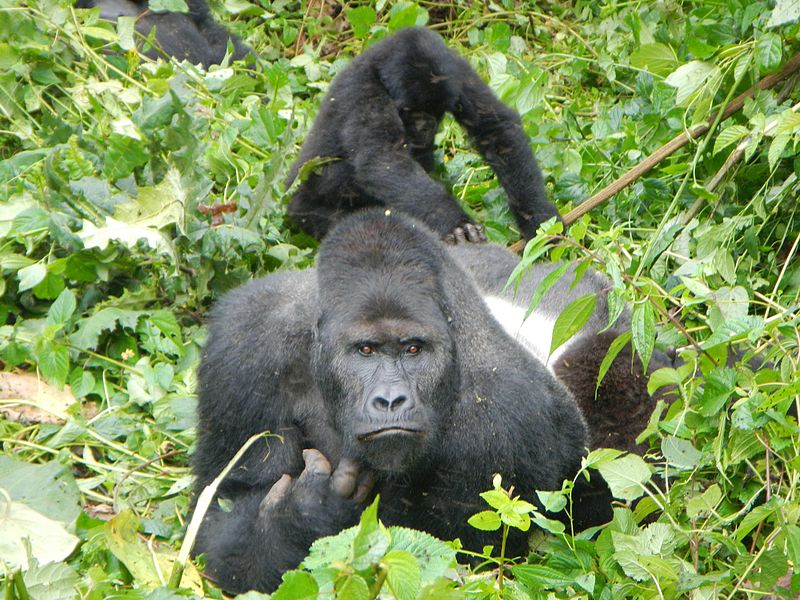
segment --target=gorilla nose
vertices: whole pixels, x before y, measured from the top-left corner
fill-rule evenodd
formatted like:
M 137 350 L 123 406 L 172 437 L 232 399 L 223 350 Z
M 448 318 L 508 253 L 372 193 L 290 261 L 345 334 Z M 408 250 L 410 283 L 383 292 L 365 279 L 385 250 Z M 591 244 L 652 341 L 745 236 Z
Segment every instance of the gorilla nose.
M 412 404 L 407 395 L 401 395 L 397 395 L 390 399 L 380 395 L 373 397 L 370 402 L 370 406 L 373 412 L 380 413 L 385 413 L 398 412 L 410 408 Z

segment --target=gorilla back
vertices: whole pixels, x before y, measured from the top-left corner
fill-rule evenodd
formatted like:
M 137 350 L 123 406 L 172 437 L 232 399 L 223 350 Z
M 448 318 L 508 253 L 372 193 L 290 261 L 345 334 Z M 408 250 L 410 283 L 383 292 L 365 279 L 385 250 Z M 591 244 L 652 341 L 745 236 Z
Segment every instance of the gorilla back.
M 493 169 L 508 196 L 509 204 L 522 234 L 528 239 L 534 235 L 540 223 L 557 214 L 556 208 L 546 199 L 543 181 L 518 114 L 498 100 L 468 63 L 448 48 L 436 33 L 420 28 L 404 29 L 372 46 L 337 75 L 321 105 L 313 127 L 291 169 L 287 184 L 292 184 L 305 162 L 318 157 L 334 158 L 301 182 L 288 207 L 293 223 L 317 238 L 323 238 L 330 226 L 354 210 L 370 206 L 386 206 L 400 210 L 424 222 L 441 237 L 462 238 L 475 242 L 485 238 L 481 229 L 470 220 L 444 186 L 429 176 L 434 167 L 434 139 L 443 115 L 449 111 L 466 130 L 482 156 Z
M 281 436 L 251 449 L 223 483 L 218 494 L 233 503 L 230 513 L 214 508 L 205 518 L 196 550 L 207 554 L 207 573 L 227 591 L 273 590 L 284 571 L 298 565 L 314 540 L 356 523 L 364 500 L 381 493 L 380 517 L 387 523 L 419 528 L 445 538 L 460 537 L 466 547 L 477 550 L 495 537 L 467 526 L 467 518 L 484 507 L 478 494 L 488 488 L 495 472 L 533 502 L 535 489 L 554 490 L 577 472 L 586 442 L 586 427 L 574 400 L 552 375 L 494 321 L 473 284 L 427 228 L 409 219 L 373 211 L 351 217 L 332 231 L 320 248 L 316 270 L 268 275 L 225 296 L 214 311 L 200 371 L 199 436 L 194 462 L 198 491 L 210 482 L 250 435 L 265 430 Z M 526 536 L 516 531 L 509 540 L 508 553 L 526 552 Z M 607 505 L 590 510 L 598 521 L 609 514 Z

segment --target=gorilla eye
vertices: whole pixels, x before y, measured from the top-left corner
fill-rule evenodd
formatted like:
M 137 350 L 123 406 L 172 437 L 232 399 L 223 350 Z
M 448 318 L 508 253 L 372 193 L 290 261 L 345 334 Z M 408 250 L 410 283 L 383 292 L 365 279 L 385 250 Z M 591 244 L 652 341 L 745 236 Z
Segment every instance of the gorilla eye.
M 419 354 L 422 350 L 421 346 L 416 344 L 410 344 L 406 349 L 406 353 L 411 355 L 415 355 Z
M 368 344 L 363 344 L 358 346 L 358 351 L 361 355 L 365 356 L 369 356 L 374 354 L 375 350 L 373 346 Z

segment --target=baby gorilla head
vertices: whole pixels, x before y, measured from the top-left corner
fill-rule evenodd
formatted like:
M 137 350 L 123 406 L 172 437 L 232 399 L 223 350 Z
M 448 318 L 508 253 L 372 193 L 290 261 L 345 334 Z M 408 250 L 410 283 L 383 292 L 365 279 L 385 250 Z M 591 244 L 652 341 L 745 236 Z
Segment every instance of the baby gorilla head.
M 321 313 L 318 321 L 313 371 L 334 425 L 342 436 L 344 456 L 357 457 L 374 470 L 389 473 L 404 472 L 421 461 L 438 440 L 442 417 L 456 398 L 457 367 L 447 320 L 441 306 L 437 271 L 429 256 L 419 257 L 419 244 L 409 242 L 420 233 L 406 226 L 402 231 L 376 231 L 374 218 L 369 229 L 349 226 L 343 236 L 331 234 L 320 249 L 318 275 Z M 353 248 L 375 247 L 376 239 L 386 240 L 386 247 L 380 252 L 360 253 Z M 387 220 L 383 229 L 397 229 L 397 222 Z M 369 244 L 359 244 L 359 238 L 365 235 L 372 239 Z M 339 251 L 344 248 L 349 249 L 344 261 Z

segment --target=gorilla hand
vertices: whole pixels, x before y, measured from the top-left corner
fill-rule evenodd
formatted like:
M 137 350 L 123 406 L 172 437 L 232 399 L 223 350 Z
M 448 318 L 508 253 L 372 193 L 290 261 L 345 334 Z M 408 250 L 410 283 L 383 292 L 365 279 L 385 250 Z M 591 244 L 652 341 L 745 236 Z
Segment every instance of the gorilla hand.
M 334 472 L 330 463 L 322 453 L 315 449 L 303 450 L 304 469 L 296 480 L 286 473 L 275 483 L 266 495 L 260 505 L 259 516 L 262 521 L 268 520 L 277 512 L 287 511 L 306 518 L 313 515 L 324 514 L 340 514 L 347 518 L 359 511 L 359 506 L 368 496 L 373 484 L 373 475 L 369 472 L 360 472 L 357 464 L 350 459 L 343 458 Z
M 487 241 L 483 227 L 471 221 L 464 221 L 453 229 L 451 233 L 447 234 L 444 238 L 445 242 L 450 244 L 467 243 L 465 242 L 478 243 Z

